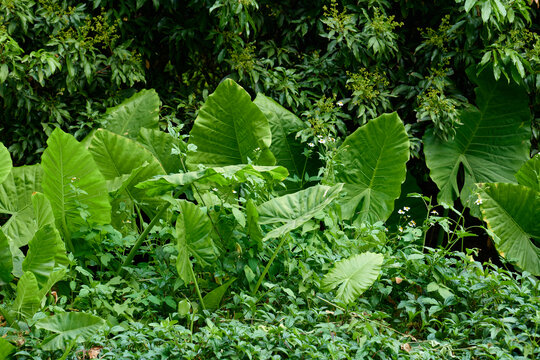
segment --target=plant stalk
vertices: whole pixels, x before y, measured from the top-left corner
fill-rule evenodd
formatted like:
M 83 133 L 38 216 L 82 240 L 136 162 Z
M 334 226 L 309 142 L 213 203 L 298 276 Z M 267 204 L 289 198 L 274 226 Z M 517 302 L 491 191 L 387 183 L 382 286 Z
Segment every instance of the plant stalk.
M 146 238 L 148 234 L 156 224 L 172 203 L 167 202 L 158 212 L 151 221 L 140 236 L 138 238 L 136 242 L 133 246 L 125 260 L 116 273 L 120 276 L 123 272 L 123 268 L 131 263 L 141 245 Z
M 275 250 L 274 251 L 271 258 L 270 259 L 258 280 L 258 281 L 253 291 L 252 290 L 252 295 L 256 294 L 263 280 L 279 251 L 283 245 L 285 241 L 290 235 L 290 233 L 287 233 L 282 239 Z
M 201 304 L 202 309 L 205 310 L 206 310 L 202 296 L 198 284 L 193 268 L 193 264 L 190 264 L 189 269 L 190 267 L 191 274 L 194 282 L 195 288 Z

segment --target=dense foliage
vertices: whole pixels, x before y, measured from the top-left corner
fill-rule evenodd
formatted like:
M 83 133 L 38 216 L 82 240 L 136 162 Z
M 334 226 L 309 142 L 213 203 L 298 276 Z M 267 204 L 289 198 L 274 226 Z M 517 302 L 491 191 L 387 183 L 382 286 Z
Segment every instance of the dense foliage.
M 402 0 L 316 1 L 195 0 L 189 1 L 112 1 L 0 0 L 0 226 L 0 359 L 133 358 L 398 358 L 531 359 L 540 356 L 540 159 L 538 152 L 540 95 L 540 45 L 538 1 L 519 0 L 461 0 L 427 3 Z

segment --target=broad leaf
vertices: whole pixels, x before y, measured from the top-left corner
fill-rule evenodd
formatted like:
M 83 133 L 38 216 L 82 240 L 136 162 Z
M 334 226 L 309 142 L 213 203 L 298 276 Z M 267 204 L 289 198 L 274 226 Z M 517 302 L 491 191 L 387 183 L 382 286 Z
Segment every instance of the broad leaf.
M 360 254 L 354 255 L 347 259 L 338 262 L 335 266 L 322 280 L 322 290 L 329 291 L 338 288 L 336 294 L 336 298 L 348 304 L 353 302 L 376 281 L 379 275 L 383 261 L 383 255 L 375 253 L 368 252 Z
M 136 188 L 135 185 L 143 181 L 158 175 L 164 175 L 165 171 L 153 154 L 143 146 L 135 141 L 113 133 L 109 131 L 101 129 L 96 132 L 89 149 L 100 171 L 106 179 L 113 181 L 119 178 L 123 179 L 122 189 L 130 200 L 139 203 L 148 215 L 151 217 L 159 206 L 160 200 L 155 198 L 149 197 L 144 190 Z M 124 179 L 127 174 L 128 177 Z
M 304 145 L 294 138 L 296 133 L 305 128 L 304 123 L 295 115 L 273 100 L 259 93 L 254 102 L 264 114 L 268 120 L 272 136 L 272 142 L 270 148 L 276 159 L 276 164 L 286 167 L 289 172 L 290 176 L 297 176 L 301 179 L 306 171 L 313 175 L 319 162 L 315 159 L 309 159 L 304 156 Z
M 155 177 L 155 178 L 144 182 L 137 185 L 137 188 L 145 189 L 149 195 L 162 195 L 168 193 L 174 189 L 192 184 L 196 182 L 204 184 L 207 183 L 213 183 L 220 186 L 230 185 L 245 182 L 248 176 L 255 176 L 264 179 L 281 181 L 285 179 L 288 173 L 284 167 L 278 166 L 263 166 L 241 165 L 229 165 L 231 166 L 208 168 L 201 170 L 188 172 Z
M 13 265 L 12 256 L 8 239 L 0 229 L 0 286 L 9 283 L 12 279 L 11 273 L 13 269 Z
M 340 165 L 336 168 L 335 181 L 344 183 L 345 197 L 339 200 L 343 219 L 350 219 L 355 217 L 361 222 L 373 223 L 386 220 L 393 211 L 394 202 L 400 195 L 401 187 L 406 175 L 406 163 L 409 157 L 409 141 L 402 122 L 396 113 L 382 115 L 356 130 L 353 134 L 349 135 L 340 148 L 335 161 Z
M 128 137 L 132 139 L 137 139 L 140 129 L 143 128 L 158 129 L 160 102 L 159 97 L 154 89 L 148 90 L 140 90 L 140 92 L 125 100 L 120 104 L 112 108 L 108 108 L 102 122 L 104 128 L 117 134 Z
M 37 280 L 33 273 L 28 271 L 20 278 L 17 284 L 16 297 L 11 309 L 16 315 L 17 318 L 30 318 L 39 310 L 40 306 L 39 289 Z
M 1 143 L 0 144 L 0 185 L 6 179 L 10 172 L 12 168 L 12 162 L 10 154 L 6 147 Z
M 536 154 L 536 156 L 526 162 L 520 169 L 515 176 L 519 184 L 529 187 L 536 190 L 536 191 L 540 192 L 540 154 Z
M 271 142 L 271 133 L 268 121 L 264 115 L 252 101 L 248 93 L 240 86 L 230 79 L 225 79 L 217 88 L 214 93 L 210 95 L 199 111 L 190 134 L 189 143 L 197 147 L 197 151 L 188 153 L 187 164 L 192 167 L 202 164 L 209 166 L 221 166 L 241 164 L 247 164 L 249 159 L 260 165 L 274 165 L 275 159 L 269 149 Z
M 96 164 L 88 151 L 70 135 L 57 128 L 53 132 L 47 142 L 48 146 L 42 157 L 42 165 L 44 174 L 42 184 L 44 193 L 50 201 L 58 228 L 68 233 L 79 230 L 80 226 L 85 225 L 87 221 L 96 224 L 106 224 L 111 222 L 111 206 L 109 202 L 105 179 L 98 169 Z M 85 212 L 85 219 L 81 215 L 82 206 Z
M 75 340 L 81 342 L 87 340 L 93 336 L 105 326 L 106 322 L 102 319 L 92 314 L 73 312 L 63 313 L 45 318 L 40 320 L 35 324 L 37 328 L 47 330 L 58 334 L 58 335 L 42 344 L 42 348 L 47 351 L 65 348 L 70 341 Z
M 183 168 L 182 161 L 186 161 L 179 152 L 185 153 L 187 147 L 186 143 L 179 139 L 174 137 L 170 134 L 159 130 L 142 128 L 140 131 L 138 141 L 150 151 L 161 164 L 167 174 L 180 172 Z
M 13 168 L 6 180 L 0 186 L 0 213 L 9 215 L 9 218 L 2 227 L 3 232 L 17 248 L 26 245 L 32 238 L 37 229 L 37 225 L 34 219 L 34 212 L 32 206 L 32 194 L 37 191 L 41 191 L 41 185 L 42 171 L 40 165 L 33 165 Z
M 257 208 L 252 199 L 250 199 L 246 202 L 245 209 L 247 217 L 247 233 L 250 237 L 258 246 L 260 249 L 262 246 L 262 242 L 263 236 L 259 224 L 259 216 Z
M 479 87 L 475 88 L 477 108 L 471 106 L 461 112 L 460 119 L 463 124 L 458 127 L 453 141 L 442 141 L 429 130 L 424 137 L 424 148 L 427 166 L 430 170 L 430 176 L 440 189 L 438 197 L 439 202 L 452 203 L 459 196 L 463 204 L 467 203 L 475 183 L 492 182 L 515 182 L 514 174 L 529 157 L 530 141 L 530 116 L 527 93 L 524 87 L 503 79 L 495 81 L 492 74 L 492 70 L 488 68 L 476 77 L 473 70 L 468 71 L 469 78 Z M 463 189 L 459 190 L 458 183 L 462 180 L 457 177 L 462 165 L 464 173 Z
M 22 264 L 22 268 L 24 272 L 32 272 L 35 276 L 39 286 L 42 287 L 47 281 L 55 265 L 55 258 L 58 252 L 57 245 L 61 240 L 58 231 L 51 225 L 46 225 L 38 230 L 33 238 L 28 245 L 29 247 L 28 252 Z
M 50 202 L 44 194 L 39 192 L 35 192 L 31 197 L 35 221 L 38 229 L 48 224 L 54 224 L 55 220 L 54 215 Z
M 8 359 L 8 356 L 15 351 L 16 348 L 9 341 L 5 339 L 0 337 L 0 359 L 5 360 L 3 359 Z
M 192 275 L 192 266 L 190 258 L 192 255 L 201 266 L 206 266 L 214 262 L 217 257 L 217 253 L 216 248 L 210 236 L 212 230 L 212 226 L 208 217 L 198 206 L 193 203 L 183 200 L 179 201 L 180 214 L 177 219 L 176 226 L 176 235 L 179 254 L 178 254 L 176 266 L 180 277 L 186 284 L 193 280 Z
M 493 233 L 497 249 L 502 256 L 515 263 L 521 268 L 535 275 L 540 275 L 540 221 L 540 193 L 533 189 L 522 185 L 503 183 L 479 184 L 479 198 L 481 202 L 480 207 L 484 220 L 489 228 Z
M 274 229 L 265 236 L 264 240 L 281 236 L 301 226 L 335 200 L 343 188 L 343 184 L 338 184 L 332 187 L 322 185 L 318 185 L 290 194 L 272 199 L 262 204 L 258 207 L 259 219 L 259 224 L 269 224 L 284 223 L 279 227 Z
M 222 298 L 227 290 L 230 286 L 237 278 L 233 277 L 225 283 L 210 292 L 204 296 L 203 300 L 206 310 L 214 310 L 218 309 Z

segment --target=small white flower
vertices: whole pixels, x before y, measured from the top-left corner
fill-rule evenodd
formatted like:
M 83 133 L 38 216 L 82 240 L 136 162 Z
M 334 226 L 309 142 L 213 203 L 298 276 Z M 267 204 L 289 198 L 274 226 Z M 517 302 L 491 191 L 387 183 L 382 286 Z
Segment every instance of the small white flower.
M 399 211 L 398 209 L 398 214 L 402 215 L 405 214 L 405 211 L 404 211 L 400 209 Z
M 436 210 L 432 210 L 431 213 L 431 214 L 435 215 L 439 215 L 437 211 Z
M 410 209 L 410 208 L 406 206 L 406 207 L 403 208 L 404 211 L 409 211 Z
M 407 224 L 411 227 L 415 227 L 416 225 L 415 221 L 413 220 L 412 220 Z
M 72 177 L 71 180 L 72 184 L 75 180 L 76 181 L 79 179 L 77 177 Z
M 344 103 L 342 101 L 338 101 L 336 104 L 340 107 L 343 107 Z
M 254 150 L 256 151 L 260 151 L 260 147 L 258 147 Z
M 320 139 L 324 137 L 321 135 L 317 135 L 317 139 L 318 138 Z
M 212 190 L 212 191 L 217 192 L 218 190 L 218 189 L 214 187 Z
M 238 192 L 236 190 L 232 190 L 232 193 L 235 194 Z
M 319 143 L 323 144 L 327 141 L 326 140 L 321 138 L 321 139 L 318 140 Z
M 315 144 L 310 142 L 309 144 L 308 142 L 308 146 L 310 147 L 314 147 L 315 145 Z
M 403 232 L 403 227 L 401 226 L 399 226 L 398 230 L 401 232 Z
M 479 205 L 483 203 L 482 199 L 480 198 L 478 198 L 475 202 L 476 205 Z
M 384 230 L 386 232 L 390 231 L 389 230 L 389 229 L 385 227 Z

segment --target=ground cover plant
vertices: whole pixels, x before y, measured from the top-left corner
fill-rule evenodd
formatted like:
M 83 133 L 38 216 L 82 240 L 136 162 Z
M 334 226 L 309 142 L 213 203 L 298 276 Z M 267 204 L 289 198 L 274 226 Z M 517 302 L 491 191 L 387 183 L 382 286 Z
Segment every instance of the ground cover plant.
M 537 1 L 471 0 L 421 6 L 407 1 L 303 2 L 230 1 L 72 2 L 12 0 L 0 2 L 0 98 L 3 118 L 0 166 L 0 359 L 170 359 L 390 358 L 533 359 L 540 356 L 540 162 L 538 140 L 539 48 Z

